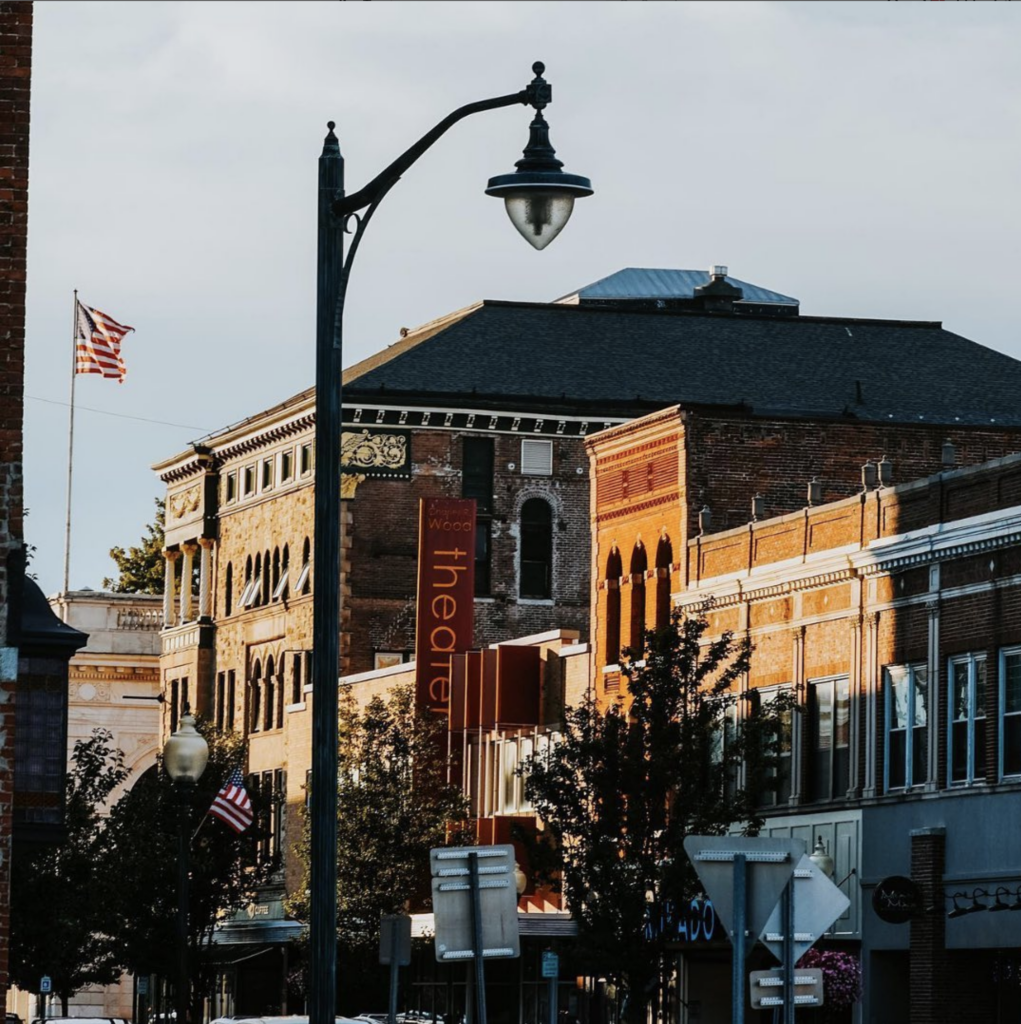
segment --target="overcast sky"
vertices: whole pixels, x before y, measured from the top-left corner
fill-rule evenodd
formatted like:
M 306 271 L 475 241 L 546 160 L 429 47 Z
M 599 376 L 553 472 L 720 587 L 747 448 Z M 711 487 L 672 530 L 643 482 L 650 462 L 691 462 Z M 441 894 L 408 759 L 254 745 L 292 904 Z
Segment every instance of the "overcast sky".
M 934 320 L 987 346 L 1021 357 L 1017 295 L 1021 269 L 1021 69 L 1021 4 L 646 2 L 110 2 L 37 0 L 33 71 L 25 476 L 34 569 L 48 594 L 62 584 L 72 293 L 137 329 L 123 344 L 129 375 L 124 386 L 95 376 L 78 377 L 71 587 L 96 587 L 115 570 L 108 549 L 137 542 L 163 488 L 149 467 L 200 435 L 268 407 L 313 383 L 316 165 L 327 119 L 337 120 L 349 189 L 357 188 L 455 106 L 525 87 L 533 60 L 544 60 L 554 91 L 550 135 L 568 171 L 591 176 L 596 194 L 578 203 L 572 223 L 546 251 L 533 252 L 483 190 L 488 176 L 511 171 L 527 138 L 528 110 L 516 106 L 463 121 L 411 170 L 380 207 L 361 247 L 347 304 L 345 366 L 387 345 L 410 327 L 482 298 L 546 301 L 626 266 L 702 268 L 724 262 L 740 278 L 801 298 L 804 313 Z

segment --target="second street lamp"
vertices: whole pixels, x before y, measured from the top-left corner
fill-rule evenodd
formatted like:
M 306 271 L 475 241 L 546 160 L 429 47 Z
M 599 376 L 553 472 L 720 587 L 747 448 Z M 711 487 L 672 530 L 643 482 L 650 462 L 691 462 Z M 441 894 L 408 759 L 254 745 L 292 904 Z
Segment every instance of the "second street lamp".
M 186 1024 L 189 1018 L 190 984 L 188 930 L 191 823 L 191 809 L 195 788 L 205 769 L 209 754 L 208 742 L 195 730 L 195 720 L 189 713 L 185 713 L 176 732 L 166 740 L 163 752 L 164 767 L 175 785 L 179 801 L 178 842 L 178 918 L 177 925 L 178 955 L 178 972 L 176 998 L 176 1024 Z
M 359 191 L 345 194 L 344 163 L 332 121 L 319 160 L 318 241 L 316 348 L 316 432 L 313 576 L 312 765 L 310 869 L 310 1024 L 333 1024 L 336 999 L 336 945 L 337 682 L 340 666 L 340 504 L 342 432 L 341 397 L 343 309 L 351 266 L 365 229 L 381 200 L 405 173 L 450 127 L 472 114 L 515 105 L 531 105 L 535 111 L 527 146 L 515 172 L 491 178 L 486 193 L 503 199 L 514 226 L 537 249 L 545 248 L 562 229 L 572 213 L 575 199 L 593 193 L 589 179 L 565 173 L 549 141 L 549 127 L 541 111 L 552 102 L 552 88 L 543 77 L 544 64 L 533 64 L 534 79 L 522 91 L 473 103 L 454 110 Z M 346 231 L 352 235 L 346 258 L 342 239 Z

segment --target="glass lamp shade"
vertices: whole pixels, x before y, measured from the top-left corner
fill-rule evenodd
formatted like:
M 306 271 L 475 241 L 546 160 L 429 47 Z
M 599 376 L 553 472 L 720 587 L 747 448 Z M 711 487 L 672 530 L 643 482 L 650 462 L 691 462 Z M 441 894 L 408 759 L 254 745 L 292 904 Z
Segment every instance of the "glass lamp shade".
M 520 189 L 506 194 L 504 198 L 506 210 L 511 221 L 520 234 L 537 250 L 542 250 L 558 235 L 570 218 L 574 205 L 574 196 L 557 192 L 548 192 L 541 189 Z
M 828 877 L 832 877 L 834 870 L 834 862 L 832 857 L 828 853 L 824 845 L 821 837 L 818 837 L 813 852 L 810 856 L 810 860 L 822 873 Z
M 178 730 L 167 739 L 163 753 L 164 765 L 169 775 L 175 782 L 192 783 L 197 782 L 205 770 L 209 754 L 208 742 L 195 730 L 195 718 L 189 714 L 183 716 Z

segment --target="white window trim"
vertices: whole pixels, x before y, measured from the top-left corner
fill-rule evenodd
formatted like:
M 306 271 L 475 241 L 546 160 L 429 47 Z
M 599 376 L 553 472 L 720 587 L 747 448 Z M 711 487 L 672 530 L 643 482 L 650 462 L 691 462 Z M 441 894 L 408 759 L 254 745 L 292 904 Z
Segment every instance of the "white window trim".
M 956 789 L 986 782 L 985 776 L 978 777 L 975 772 L 976 764 L 975 758 L 974 739 L 976 717 L 974 713 L 976 692 L 976 676 L 975 667 L 979 662 L 986 663 L 986 655 L 968 653 L 948 658 L 947 681 L 948 704 L 947 709 L 947 787 Z M 954 675 L 954 666 L 959 664 L 968 664 L 968 702 L 967 733 L 967 778 L 962 780 L 953 780 L 953 725 L 958 720 L 953 717 L 954 710 L 953 697 Z M 988 724 L 988 714 L 981 716 Z M 988 688 L 988 671 L 985 684 Z
M 1005 727 L 1007 714 L 1005 710 L 1006 704 L 1006 658 L 1012 655 L 1021 655 L 1021 646 L 1016 645 L 1010 647 L 1002 648 L 999 653 L 998 676 L 998 735 L 997 739 L 998 753 L 997 776 L 1002 780 L 1017 780 L 1021 777 L 1021 773 L 1007 775 L 1004 771 L 1004 755 Z M 1019 714 L 1015 711 L 1010 717 Z
M 928 666 L 924 661 L 909 664 L 899 663 L 883 666 L 884 681 L 884 766 L 883 791 L 900 793 L 925 785 L 928 781 L 927 777 L 920 780 L 913 779 L 913 737 L 915 710 L 915 673 L 920 669 L 927 672 Z M 889 683 L 888 671 L 892 668 L 904 668 L 908 678 L 908 698 L 907 719 L 910 724 L 906 727 L 905 762 L 905 786 L 890 786 L 890 737 L 891 709 L 893 688 Z M 929 691 L 930 706 L 932 701 L 931 684 L 927 677 L 925 685 Z M 929 730 L 931 717 L 927 708 L 926 724 L 925 729 Z

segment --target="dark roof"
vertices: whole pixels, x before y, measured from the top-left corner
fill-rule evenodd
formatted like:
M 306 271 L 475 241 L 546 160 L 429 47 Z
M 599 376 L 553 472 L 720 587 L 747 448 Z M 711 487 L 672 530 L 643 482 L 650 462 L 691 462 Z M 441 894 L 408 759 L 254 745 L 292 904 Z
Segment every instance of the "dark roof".
M 742 406 L 755 414 L 854 418 L 875 421 L 1021 425 L 1021 362 L 943 329 L 940 323 L 805 317 L 777 317 L 695 312 L 642 311 L 560 304 L 536 304 L 487 301 L 464 318 L 350 382 L 345 389 L 348 400 L 389 395 L 409 402 L 468 397 L 477 404 L 572 406 L 648 409 L 672 404 Z
M 566 295 L 557 302 L 573 301 L 648 299 L 694 299 L 696 288 L 707 285 L 710 280 L 710 272 L 703 270 L 636 268 L 625 268 Z M 743 290 L 743 301 L 759 304 L 799 305 L 798 299 L 726 275 L 725 281 Z

